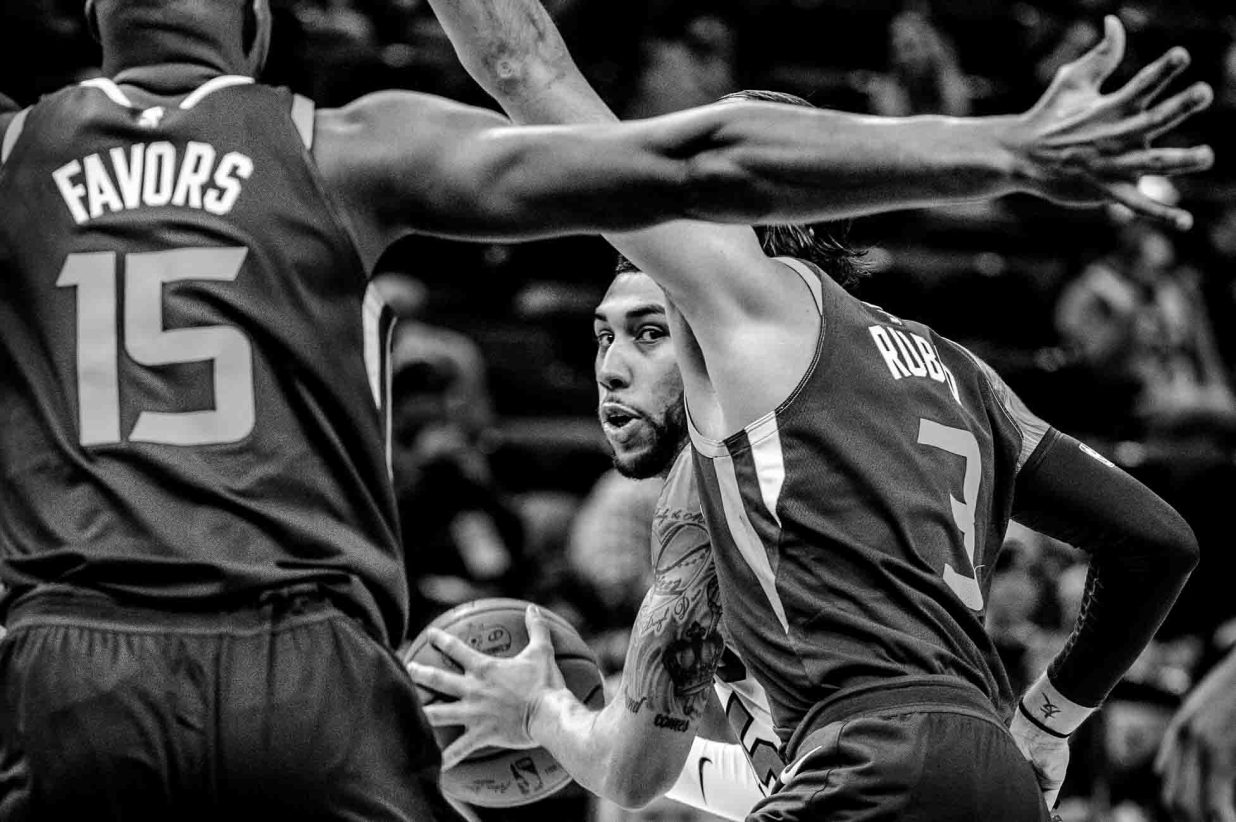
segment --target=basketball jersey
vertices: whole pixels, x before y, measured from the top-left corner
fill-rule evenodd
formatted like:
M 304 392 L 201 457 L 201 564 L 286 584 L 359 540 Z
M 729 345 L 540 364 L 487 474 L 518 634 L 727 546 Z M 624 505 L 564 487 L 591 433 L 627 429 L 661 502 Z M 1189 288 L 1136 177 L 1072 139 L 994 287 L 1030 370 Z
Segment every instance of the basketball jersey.
M 725 623 L 731 642 L 768 695 L 778 736 L 786 739 L 814 706 L 842 690 L 898 677 L 947 677 L 969 682 L 988 696 L 1002 716 L 1010 716 L 1013 697 L 1008 680 L 983 624 L 986 592 L 1011 511 L 1015 477 L 1047 431 L 989 368 L 960 346 L 921 324 L 901 319 L 853 297 L 816 268 L 798 260 L 781 260 L 806 282 L 822 318 L 814 359 L 794 391 L 776 409 L 720 443 L 690 427 L 701 500 L 712 539 Z
M 0 193 L 0 580 L 16 589 L 58 582 L 171 604 L 201 605 L 288 585 L 315 583 L 335 592 L 392 641 L 402 636 L 408 607 L 388 456 L 387 359 L 391 321 L 311 160 L 313 106 L 290 92 L 227 76 L 214 78 L 176 105 L 141 108 L 108 79 L 92 80 L 52 95 L 20 114 L 3 141 Z
M 751 677 L 731 643 L 727 640 L 712 685 L 729 724 L 750 765 L 763 794 L 767 795 L 785 765 L 780 753 L 783 742 L 774 732 L 768 699 L 760 683 Z M 654 551 L 687 528 L 693 528 L 700 545 L 709 542 L 708 532 L 703 527 L 701 504 L 689 449 L 683 449 L 678 455 L 668 475 L 657 504 L 653 528 L 653 545 Z M 724 621 L 721 627 L 722 636 L 728 636 Z

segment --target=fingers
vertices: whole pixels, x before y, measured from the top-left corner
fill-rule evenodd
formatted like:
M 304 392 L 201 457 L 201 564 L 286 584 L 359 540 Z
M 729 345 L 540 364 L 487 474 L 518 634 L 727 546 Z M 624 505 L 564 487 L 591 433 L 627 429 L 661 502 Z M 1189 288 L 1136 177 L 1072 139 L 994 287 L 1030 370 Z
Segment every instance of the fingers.
M 435 692 L 448 696 L 458 698 L 463 695 L 465 688 L 465 679 L 463 675 L 414 662 L 408 662 L 405 667 L 414 683 Z
M 1204 794 L 1205 807 L 1208 813 L 1208 818 L 1214 822 L 1236 822 L 1236 775 L 1228 768 L 1215 767 L 1213 762 L 1205 777 Z
M 1157 174 L 1166 176 L 1203 171 L 1211 168 L 1214 162 L 1214 154 L 1208 145 L 1189 148 L 1158 148 L 1132 151 L 1115 156 L 1094 156 L 1085 158 L 1080 164 L 1087 170 L 1101 177 L 1134 177 L 1144 174 Z
M 535 605 L 528 605 L 525 614 L 525 622 L 528 633 L 529 640 L 527 648 L 539 651 L 547 650 L 552 652 L 552 640 L 549 626 L 539 607 Z
M 1182 92 L 1169 98 L 1141 115 L 1147 119 L 1146 139 L 1152 139 L 1174 128 L 1187 118 L 1209 107 L 1214 98 L 1214 92 L 1207 83 L 1199 82 Z
M 467 726 L 471 715 L 465 707 L 459 702 L 439 702 L 423 706 L 423 710 L 432 727 L 457 726 Z
M 1107 15 L 1104 20 L 1104 37 L 1095 47 L 1072 63 L 1068 64 L 1061 69 L 1061 74 L 1086 84 L 1092 84 L 1097 88 L 1109 77 L 1123 58 L 1125 47 L 1125 33 L 1122 25 L 1114 15 Z
M 1181 231 L 1188 231 L 1193 225 L 1192 215 L 1185 210 L 1154 200 L 1139 190 L 1135 183 L 1107 183 L 1101 188 L 1110 200 L 1122 204 L 1136 213 L 1171 225 Z
M 488 659 L 486 655 L 476 650 L 452 635 L 435 628 L 429 628 L 428 633 L 429 641 L 439 652 L 460 666 L 466 671 L 471 670 Z
M 442 751 L 442 769 L 446 770 L 458 764 L 483 745 L 480 734 L 469 731 L 465 732 Z
M 1190 54 L 1183 48 L 1177 47 L 1170 50 L 1157 60 L 1144 68 L 1124 86 L 1110 95 L 1112 102 L 1122 106 L 1129 105 L 1142 110 L 1177 76 L 1191 63 Z

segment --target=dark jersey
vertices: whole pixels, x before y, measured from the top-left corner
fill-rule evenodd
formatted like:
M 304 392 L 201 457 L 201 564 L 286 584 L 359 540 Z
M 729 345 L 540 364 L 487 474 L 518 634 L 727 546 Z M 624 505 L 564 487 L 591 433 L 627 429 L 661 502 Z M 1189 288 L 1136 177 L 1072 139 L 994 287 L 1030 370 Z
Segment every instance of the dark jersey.
M 5 137 L 0 197 L 0 581 L 17 589 L 45 583 L 66 583 L 162 602 L 195 606 L 284 585 L 317 582 L 345 597 L 392 641 L 403 633 L 407 602 L 387 449 L 387 350 L 390 316 L 368 281 L 354 244 L 325 193 L 310 155 L 314 111 L 308 100 L 236 76 L 213 79 L 176 106 L 138 108 L 108 79 L 67 88 L 21 113 Z
M 727 631 L 743 660 L 768 693 L 778 734 L 786 739 L 813 706 L 843 689 L 904 676 L 947 676 L 974 684 L 1008 717 L 1012 703 L 1009 683 L 983 625 L 984 602 L 992 568 L 1010 516 L 1015 478 L 1047 430 L 988 368 L 966 350 L 918 323 L 904 320 L 854 298 L 826 276 L 800 261 L 785 260 L 807 282 L 822 316 L 816 356 L 797 388 L 776 410 L 720 443 L 691 431 L 702 502 L 712 538 Z

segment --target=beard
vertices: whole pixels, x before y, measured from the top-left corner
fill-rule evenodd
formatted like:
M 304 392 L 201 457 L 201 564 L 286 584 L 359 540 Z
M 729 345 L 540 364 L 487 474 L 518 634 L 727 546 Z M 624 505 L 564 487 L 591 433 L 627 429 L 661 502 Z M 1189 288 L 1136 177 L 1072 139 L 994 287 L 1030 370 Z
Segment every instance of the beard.
M 672 405 L 660 420 L 645 418 L 651 432 L 646 447 L 634 453 L 624 455 L 614 451 L 612 459 L 613 466 L 622 476 L 633 479 L 645 479 L 666 474 L 687 440 L 685 407 L 681 401 Z

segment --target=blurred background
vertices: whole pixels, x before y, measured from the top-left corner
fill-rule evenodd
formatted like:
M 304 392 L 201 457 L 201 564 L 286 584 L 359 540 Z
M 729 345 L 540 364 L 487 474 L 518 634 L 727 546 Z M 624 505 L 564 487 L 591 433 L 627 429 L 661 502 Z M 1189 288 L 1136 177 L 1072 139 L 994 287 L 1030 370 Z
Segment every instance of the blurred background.
M 1126 67 L 1143 65 L 1174 44 L 1188 46 L 1195 60 L 1187 80 L 1207 79 L 1217 92 L 1215 106 L 1171 139 L 1179 144 L 1210 142 L 1219 156 L 1215 171 L 1192 179 L 1143 181 L 1156 197 L 1181 202 L 1198 217 L 1192 232 L 1176 234 L 1110 209 L 1068 212 L 1024 197 L 930 212 L 905 212 L 830 228 L 868 251 L 872 274 L 859 296 L 934 327 L 987 359 L 1036 412 L 1126 468 L 1182 510 L 1202 542 L 1203 562 L 1157 640 L 1078 739 L 1061 810 L 1064 820 L 1165 820 L 1150 763 L 1165 724 L 1184 693 L 1236 640 L 1230 512 L 1236 499 L 1236 153 L 1227 150 L 1236 114 L 1236 11 L 1209 0 L 1041 0 L 995 3 L 984 0 L 546 0 L 584 72 L 611 105 L 626 117 L 648 116 L 708 102 L 742 87 L 797 93 L 819 106 L 883 114 L 999 114 L 1030 106 L 1058 68 L 1097 40 L 1103 13 L 1119 14 L 1129 33 Z M 658 481 L 633 482 L 612 473 L 595 413 L 591 311 L 610 281 L 615 253 L 597 237 L 516 245 L 479 245 L 413 237 L 396 245 L 380 265 L 383 291 L 402 316 L 394 359 L 396 478 L 407 537 L 414 606 L 413 633 L 444 609 L 479 596 L 516 596 L 543 602 L 580 626 L 611 675 L 619 671 L 632 618 L 648 583 L 649 529 Z M 424 0 L 273 0 L 277 29 L 265 81 L 288 86 L 327 107 L 379 88 L 405 87 L 491 105 L 465 75 Z M 989 622 L 1017 687 L 1026 684 L 1060 646 L 1078 608 L 1086 570 L 1074 550 L 1014 525 L 989 595 Z M 97 74 L 98 49 L 85 31 L 81 0 L 0 0 L 0 90 L 25 106 L 60 85 Z M 486 819 L 700 820 L 698 813 L 663 802 L 637 814 L 598 805 L 574 787 L 540 806 L 480 814 Z

